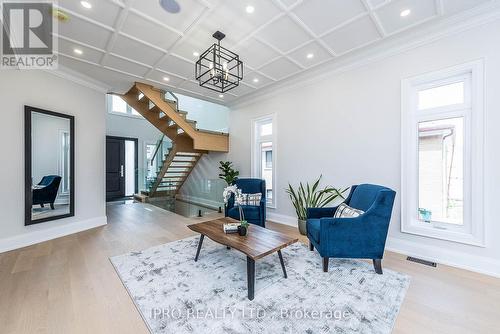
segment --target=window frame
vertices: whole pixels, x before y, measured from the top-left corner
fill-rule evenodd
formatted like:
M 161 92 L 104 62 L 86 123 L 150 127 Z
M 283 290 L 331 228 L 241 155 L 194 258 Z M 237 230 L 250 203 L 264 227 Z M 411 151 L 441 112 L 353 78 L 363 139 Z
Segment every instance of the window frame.
M 261 144 L 265 142 L 272 142 L 272 176 L 273 180 L 272 185 L 272 202 L 267 202 L 267 187 L 266 190 L 266 207 L 274 209 L 277 207 L 276 189 L 277 179 L 277 172 L 276 174 L 277 166 L 276 161 L 277 153 L 277 137 L 276 114 L 271 114 L 252 119 L 251 144 L 251 176 L 257 178 L 262 178 L 261 171 L 262 155 L 261 148 Z M 272 135 L 261 136 L 259 132 L 260 125 L 268 122 L 272 122 Z
M 59 175 L 61 175 L 61 181 L 60 186 L 59 195 L 64 196 L 69 196 L 70 192 L 70 176 L 65 174 L 65 164 L 68 163 L 68 174 L 70 169 L 70 160 L 69 153 L 71 145 L 70 140 L 71 140 L 70 131 L 65 129 L 59 129 L 59 149 L 58 147 L 59 154 L 59 158 L 58 165 Z M 68 147 L 67 151 L 68 153 L 65 159 L 64 147 L 60 144 L 62 144 L 63 137 L 67 137 L 67 141 Z
M 126 108 L 127 112 L 125 113 L 113 111 L 113 98 L 114 94 L 107 94 L 106 104 L 107 110 L 108 113 L 114 115 L 139 119 L 146 120 L 143 116 L 139 114 L 137 115 L 132 113 L 132 107 L 126 103 Z
M 484 60 L 479 60 L 428 73 L 404 79 L 401 84 L 401 154 L 401 232 L 477 246 L 485 247 L 484 208 L 483 160 L 484 154 Z M 419 179 L 418 125 L 421 122 L 453 118 L 462 116 L 464 120 L 464 184 L 463 225 L 459 226 L 435 221 L 431 223 L 424 223 L 418 219 Z M 466 78 L 464 88 L 464 103 L 425 109 L 418 109 L 418 91 L 456 82 Z

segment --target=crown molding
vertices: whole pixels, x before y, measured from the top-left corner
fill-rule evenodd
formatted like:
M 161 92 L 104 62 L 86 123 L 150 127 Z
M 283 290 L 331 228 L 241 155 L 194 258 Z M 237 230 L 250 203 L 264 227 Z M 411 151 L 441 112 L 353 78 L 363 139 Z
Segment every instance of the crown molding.
M 111 90 L 110 86 L 104 83 L 94 79 L 79 72 L 72 70 L 65 66 L 59 64 L 57 70 L 42 70 L 45 72 L 73 82 L 85 87 L 95 90 L 102 93 L 107 93 Z
M 485 5 L 473 8 L 465 12 L 446 18 L 434 23 L 429 23 L 423 28 L 413 28 L 412 33 L 393 36 L 371 48 L 363 49 L 348 55 L 335 58 L 309 71 L 302 72 L 291 76 L 284 81 L 272 83 L 261 89 L 227 103 L 228 107 L 232 109 L 244 107 L 273 97 L 277 94 L 307 86 L 337 74 L 344 73 L 378 61 L 385 59 L 457 34 L 495 21 L 500 20 L 500 4 L 497 0 Z

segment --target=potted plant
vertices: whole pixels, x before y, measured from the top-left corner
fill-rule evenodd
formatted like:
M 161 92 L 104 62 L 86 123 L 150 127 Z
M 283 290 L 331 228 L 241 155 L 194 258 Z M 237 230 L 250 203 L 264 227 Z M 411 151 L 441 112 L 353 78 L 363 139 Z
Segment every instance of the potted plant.
M 249 224 L 246 220 L 241 220 L 240 222 L 240 226 L 238 228 L 238 232 L 240 236 L 246 236 L 248 232 Z
M 289 184 L 286 192 L 288 193 L 296 212 L 298 219 L 298 225 L 299 231 L 303 236 L 307 233 L 306 229 L 307 209 L 310 208 L 323 207 L 330 203 L 338 198 L 344 199 L 343 195 L 347 190 L 348 188 L 341 190 L 330 186 L 326 186 L 322 189 L 318 189 L 322 176 L 321 176 L 313 183 L 312 187 L 308 182 L 305 186 L 300 182 L 299 186 L 296 190 Z
M 228 161 L 221 161 L 219 162 L 220 164 L 219 168 L 221 171 L 220 175 L 219 173 L 219 178 L 225 180 L 228 186 L 229 186 L 233 185 L 238 178 L 239 174 L 239 171 L 235 170 L 232 165 L 232 162 Z
M 244 213 L 242 206 L 244 202 L 243 196 L 241 190 L 234 185 L 232 185 L 225 188 L 223 192 L 223 195 L 225 206 L 233 193 L 235 197 L 235 201 L 238 205 L 240 220 L 240 226 L 238 226 L 238 232 L 240 236 L 246 236 L 248 232 L 249 224 L 247 220 L 245 220 Z

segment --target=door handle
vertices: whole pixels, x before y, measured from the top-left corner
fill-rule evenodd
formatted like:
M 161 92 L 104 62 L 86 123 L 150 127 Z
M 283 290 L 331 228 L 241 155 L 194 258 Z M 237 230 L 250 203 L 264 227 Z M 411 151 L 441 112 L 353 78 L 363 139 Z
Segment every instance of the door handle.
M 120 168 L 120 175 L 123 179 L 124 175 L 124 165 L 121 165 Z

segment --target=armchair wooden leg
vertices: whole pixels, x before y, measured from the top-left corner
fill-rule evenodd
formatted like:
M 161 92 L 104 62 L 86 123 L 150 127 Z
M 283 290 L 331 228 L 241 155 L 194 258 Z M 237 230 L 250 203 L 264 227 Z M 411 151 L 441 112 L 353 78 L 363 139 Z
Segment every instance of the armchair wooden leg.
M 374 267 L 376 273 L 380 275 L 383 274 L 382 268 L 382 264 L 381 259 L 373 259 L 373 263 Z
M 329 257 L 323 257 L 323 270 L 324 272 L 328 272 Z
M 310 243 L 309 241 L 309 250 L 312 251 L 314 250 L 314 246 L 311 241 Z

